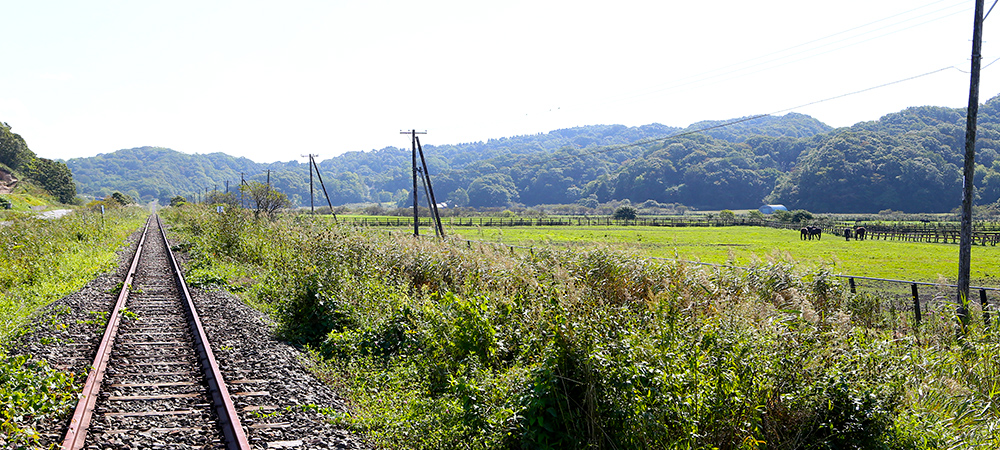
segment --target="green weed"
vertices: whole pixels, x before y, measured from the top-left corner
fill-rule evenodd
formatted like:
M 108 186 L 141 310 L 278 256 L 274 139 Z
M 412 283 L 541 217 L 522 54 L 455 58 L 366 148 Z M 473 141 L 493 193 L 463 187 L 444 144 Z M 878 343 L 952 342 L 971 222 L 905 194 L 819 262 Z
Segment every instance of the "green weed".
M 328 414 L 331 420 L 368 435 L 378 446 L 393 448 L 677 448 L 722 449 L 936 448 L 958 445 L 991 449 L 999 442 L 997 334 L 975 318 L 961 340 L 953 306 L 944 301 L 930 303 L 918 328 L 907 311 L 886 310 L 886 301 L 874 294 L 854 295 L 824 266 L 802 269 L 783 253 L 747 262 L 748 269 L 699 267 L 677 262 L 649 261 L 610 246 L 514 252 L 486 245 L 433 241 L 335 227 L 303 216 L 256 222 L 248 213 L 219 215 L 190 208 L 171 219 L 190 234 L 193 270 L 256 275 L 242 285 L 241 296 L 272 315 L 286 339 L 310 346 L 317 374 L 349 398 L 353 408 L 347 413 Z

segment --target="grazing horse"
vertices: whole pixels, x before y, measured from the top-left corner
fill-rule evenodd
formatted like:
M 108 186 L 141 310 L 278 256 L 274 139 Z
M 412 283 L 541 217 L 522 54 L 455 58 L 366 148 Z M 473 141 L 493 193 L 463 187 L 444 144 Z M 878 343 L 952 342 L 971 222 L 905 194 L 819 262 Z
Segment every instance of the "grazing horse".
M 844 236 L 846 241 L 848 241 L 852 238 L 853 229 L 849 227 L 844 229 Z
M 860 227 L 860 226 L 855 228 L 854 232 L 857 240 L 864 240 L 865 236 L 867 230 L 863 227 Z
M 800 229 L 800 239 L 802 240 L 806 240 L 809 236 L 809 232 L 808 227 L 804 227 Z
M 815 236 L 817 240 L 821 240 L 822 230 L 820 227 L 808 226 L 810 227 L 806 227 L 808 234 L 809 241 L 810 240 L 812 240 L 814 236 Z

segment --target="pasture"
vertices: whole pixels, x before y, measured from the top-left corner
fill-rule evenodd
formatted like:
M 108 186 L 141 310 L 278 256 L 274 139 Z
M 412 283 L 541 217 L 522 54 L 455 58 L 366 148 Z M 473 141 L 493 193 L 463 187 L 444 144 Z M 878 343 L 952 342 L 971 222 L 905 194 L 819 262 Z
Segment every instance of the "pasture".
M 927 282 L 952 281 L 957 277 L 958 246 L 953 244 L 904 242 L 898 241 L 846 241 L 842 238 L 825 232 L 821 240 L 801 240 L 799 231 L 757 227 L 618 227 L 557 227 L 451 228 L 452 235 L 472 240 L 490 241 L 519 246 L 534 247 L 552 246 L 583 249 L 599 246 L 614 246 L 641 256 L 743 266 L 756 261 L 774 260 L 792 262 L 806 270 L 826 267 L 831 273 L 838 274 Z M 972 281 L 976 286 L 997 286 L 1000 282 L 997 276 L 1000 269 L 1000 247 L 974 246 L 972 250 Z

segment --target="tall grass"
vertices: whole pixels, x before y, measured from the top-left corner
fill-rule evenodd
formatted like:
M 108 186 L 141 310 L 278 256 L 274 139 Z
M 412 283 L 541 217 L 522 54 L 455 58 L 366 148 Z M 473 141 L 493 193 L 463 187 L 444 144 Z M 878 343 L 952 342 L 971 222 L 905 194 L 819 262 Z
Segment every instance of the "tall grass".
M 54 301 L 82 287 L 99 274 L 114 267 L 116 262 L 115 251 L 121 248 L 129 234 L 142 224 L 145 213 L 136 209 L 109 210 L 103 218 L 100 214 L 80 211 L 56 220 L 40 220 L 25 216 L 0 227 L 0 406 L 0 447 L 28 448 L 39 439 L 35 425 L 44 418 L 65 413 L 75 401 L 74 375 L 57 371 L 42 361 L 31 361 L 32 355 L 8 356 L 5 349 L 12 337 L 18 334 L 37 311 Z M 65 327 L 56 316 L 47 326 Z
M 653 262 L 608 248 L 577 252 L 550 250 L 512 253 L 502 248 L 418 239 L 315 223 L 302 215 L 258 222 L 239 210 L 216 214 L 188 207 L 171 218 L 192 241 L 191 279 L 227 286 L 274 316 L 283 337 L 311 349 L 320 374 L 349 398 L 352 411 L 333 418 L 389 448 L 666 448 L 771 449 L 996 447 L 1000 442 L 998 431 L 997 333 L 975 322 L 969 335 L 960 337 L 947 308 L 927 316 L 918 329 L 905 314 L 892 315 L 871 306 L 878 300 L 852 295 L 824 270 L 801 274 L 787 261 L 761 261 L 748 270 L 699 268 L 675 263 Z

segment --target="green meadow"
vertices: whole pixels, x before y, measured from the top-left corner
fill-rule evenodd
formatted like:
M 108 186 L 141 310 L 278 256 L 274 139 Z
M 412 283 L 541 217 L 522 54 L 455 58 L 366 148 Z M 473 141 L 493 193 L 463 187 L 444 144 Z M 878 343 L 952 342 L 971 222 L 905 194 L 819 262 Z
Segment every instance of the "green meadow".
M 798 231 L 758 227 L 620 227 L 555 227 L 451 228 L 451 234 L 465 239 L 498 242 L 513 245 L 531 247 L 593 248 L 599 246 L 610 246 L 623 249 L 641 256 L 743 266 L 762 261 L 792 262 L 804 269 L 827 268 L 831 273 L 912 281 L 937 282 L 942 279 L 953 280 L 957 277 L 958 245 L 951 244 L 892 241 L 846 241 L 841 237 L 826 233 L 821 240 L 801 240 Z M 1000 268 L 1000 247 L 976 246 L 972 250 L 972 278 L 975 285 L 995 286 Z

